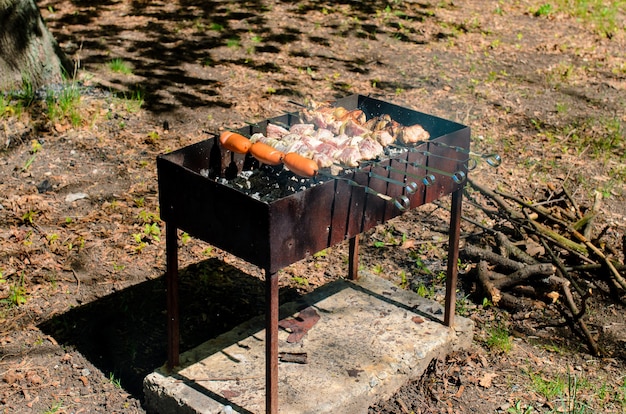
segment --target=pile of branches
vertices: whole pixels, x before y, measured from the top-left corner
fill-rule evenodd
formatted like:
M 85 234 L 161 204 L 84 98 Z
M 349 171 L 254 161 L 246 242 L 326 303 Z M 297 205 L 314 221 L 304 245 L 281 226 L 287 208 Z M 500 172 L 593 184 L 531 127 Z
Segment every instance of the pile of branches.
M 515 312 L 522 312 L 537 306 L 537 301 L 554 304 L 572 328 L 585 339 L 592 354 L 600 356 L 602 352 L 584 321 L 587 301 L 593 292 L 593 288 L 602 289 L 609 295 L 618 300 L 626 293 L 625 266 L 619 259 L 620 253 L 603 241 L 611 227 L 606 226 L 598 231 L 594 226 L 601 202 L 601 197 L 598 193 L 591 208 L 582 209 L 564 187 L 559 191 L 554 188 L 548 188 L 546 199 L 539 201 L 526 200 L 502 191 L 490 190 L 470 180 L 466 191 L 466 200 L 480 208 L 494 225 L 487 225 L 465 217 L 463 219 L 481 228 L 489 236 L 480 238 L 485 246 L 478 246 L 467 242 L 461 252 L 464 259 L 478 263 L 474 270 L 477 282 L 477 290 L 494 305 Z M 626 236 L 622 236 L 622 256 L 626 256 Z

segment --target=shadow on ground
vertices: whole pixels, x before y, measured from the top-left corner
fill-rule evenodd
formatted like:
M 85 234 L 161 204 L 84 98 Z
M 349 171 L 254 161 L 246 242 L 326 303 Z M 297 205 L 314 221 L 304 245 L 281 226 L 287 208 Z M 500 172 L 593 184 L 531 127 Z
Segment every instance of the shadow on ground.
M 39 328 L 56 339 L 64 347 L 74 347 L 107 376 L 120 381 L 122 387 L 139 400 L 143 399 L 142 382 L 144 377 L 166 361 L 166 322 L 165 279 L 163 275 L 157 279 L 138 284 L 57 316 L 41 324 Z M 211 259 L 180 270 L 181 352 L 192 348 L 229 330 L 247 320 L 264 312 L 265 293 L 263 281 L 217 259 Z M 281 302 L 293 300 L 299 296 L 294 289 L 285 289 L 280 292 Z
M 128 4 L 110 1 L 90 2 L 83 0 L 62 1 L 48 0 L 43 3 L 47 23 L 68 55 L 89 71 L 104 67 L 114 58 L 122 58 L 133 66 L 134 77 L 111 76 L 106 85 L 112 92 L 120 94 L 137 91 L 146 96 L 145 108 L 156 114 L 166 113 L 181 106 L 188 108 L 211 107 L 231 108 L 237 101 L 222 95 L 224 73 L 231 74 L 235 71 L 252 70 L 258 80 L 271 74 L 279 86 L 274 93 L 294 97 L 305 96 L 299 85 L 299 75 L 289 74 L 289 66 L 299 66 L 301 58 L 306 58 L 308 64 L 300 69 L 316 72 L 321 67 L 339 67 L 353 73 L 367 74 L 371 65 L 380 64 L 377 58 L 364 56 L 354 58 L 336 51 L 334 40 L 343 38 L 347 42 L 376 41 L 382 38 L 392 38 L 398 41 L 419 44 L 429 43 L 418 23 L 439 20 L 427 4 L 407 3 L 398 10 L 391 10 L 387 1 L 362 2 L 347 0 L 331 3 L 307 1 L 293 3 L 293 16 L 282 15 L 257 0 L 238 2 L 183 0 L 173 2 L 155 1 L 134 1 Z M 328 15 L 330 10 L 338 10 L 346 19 L 326 19 L 316 26 L 311 23 L 312 19 Z M 377 79 L 378 88 L 394 90 L 400 87 L 391 81 Z M 344 94 L 348 84 L 338 81 L 332 87 L 337 93 Z M 448 37 L 443 32 L 433 38 L 438 39 Z M 249 87 L 256 87 L 252 76 Z M 403 85 L 403 89 L 410 89 L 412 85 Z

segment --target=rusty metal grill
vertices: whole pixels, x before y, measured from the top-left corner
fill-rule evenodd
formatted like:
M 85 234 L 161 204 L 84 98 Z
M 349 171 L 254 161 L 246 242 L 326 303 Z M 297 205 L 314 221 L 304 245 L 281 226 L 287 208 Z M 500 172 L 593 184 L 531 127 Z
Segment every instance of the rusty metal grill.
M 167 234 L 168 322 L 169 326 L 168 363 L 170 369 L 178 364 L 177 228 L 208 242 L 265 270 L 267 279 L 267 412 L 277 412 L 277 333 L 278 304 L 277 271 L 314 253 L 346 240 L 350 240 L 349 277 L 356 278 L 358 250 L 358 235 L 402 213 L 403 209 L 373 193 L 407 201 L 405 208 L 414 208 L 452 193 L 452 204 L 445 323 L 451 326 L 453 322 L 462 184 L 468 168 L 470 137 L 470 128 L 461 124 L 361 95 L 353 95 L 336 101 L 336 105 L 363 111 L 368 118 L 387 114 L 402 125 L 421 124 L 430 134 L 429 140 L 410 147 L 398 148 L 377 160 L 343 172 L 335 179 L 310 179 L 293 190 L 273 198 L 260 199 L 229 184 L 229 180 L 243 170 L 254 170 L 259 167 L 249 155 L 234 154 L 221 148 L 215 137 L 158 157 L 157 162 L 161 218 L 166 222 Z M 288 125 L 299 122 L 298 113 L 291 113 L 261 122 L 236 131 L 247 136 L 264 131 L 269 122 Z M 400 183 L 415 182 L 412 194 Z M 276 168 L 278 186 L 279 177 L 289 173 Z

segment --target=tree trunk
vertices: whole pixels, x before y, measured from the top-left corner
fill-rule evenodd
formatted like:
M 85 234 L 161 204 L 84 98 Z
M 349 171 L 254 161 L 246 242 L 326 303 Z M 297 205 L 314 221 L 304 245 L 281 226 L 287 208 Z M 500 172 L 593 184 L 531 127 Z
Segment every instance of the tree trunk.
M 69 77 L 73 76 L 73 65 L 60 48 L 48 30 L 34 0 L 0 0 L 0 90 L 9 90 L 21 87 L 25 84 L 37 88 L 50 83 L 61 81 L 64 75 Z

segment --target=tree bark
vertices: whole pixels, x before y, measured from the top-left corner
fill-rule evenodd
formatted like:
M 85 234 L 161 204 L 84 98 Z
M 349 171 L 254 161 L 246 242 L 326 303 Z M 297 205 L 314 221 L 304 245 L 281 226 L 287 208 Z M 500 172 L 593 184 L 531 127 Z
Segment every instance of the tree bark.
M 0 90 L 13 90 L 27 84 L 35 89 L 47 84 L 61 81 L 64 75 L 68 77 L 73 77 L 73 65 L 60 48 L 48 29 L 34 0 L 0 0 Z

